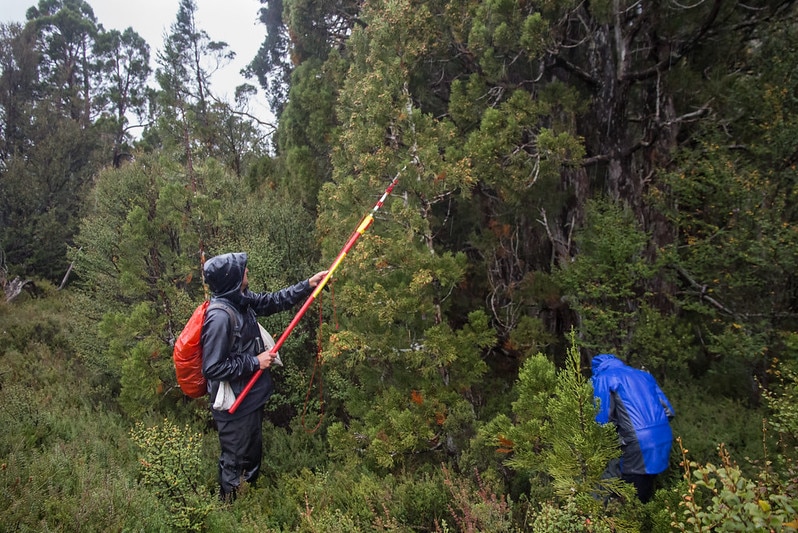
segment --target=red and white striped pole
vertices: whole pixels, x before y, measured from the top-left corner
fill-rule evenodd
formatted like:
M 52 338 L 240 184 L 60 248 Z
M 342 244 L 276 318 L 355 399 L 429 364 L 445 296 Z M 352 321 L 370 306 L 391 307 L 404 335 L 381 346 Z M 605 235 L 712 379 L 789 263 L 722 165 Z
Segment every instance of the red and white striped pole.
M 277 353 L 283 344 L 322 290 L 346 255 L 360 237 L 372 223 L 376 214 L 392 191 L 398 180 L 400 173 L 398 173 L 384 192 L 369 214 L 364 217 L 345 245 L 339 253 L 329 268 L 327 273 L 322 279 L 291 321 L 288 326 L 269 351 L 271 355 Z M 231 414 L 235 412 L 245 397 L 260 377 L 263 371 L 259 369 L 252 377 L 246 386 L 238 396 L 229 410 Z

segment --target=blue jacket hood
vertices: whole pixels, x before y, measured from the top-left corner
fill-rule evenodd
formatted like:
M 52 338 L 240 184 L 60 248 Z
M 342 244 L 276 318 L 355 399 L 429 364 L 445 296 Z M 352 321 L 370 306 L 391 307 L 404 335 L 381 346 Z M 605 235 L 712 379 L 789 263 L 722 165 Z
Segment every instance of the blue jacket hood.
M 594 376 L 611 368 L 624 367 L 625 363 L 612 354 L 599 354 L 592 359 L 591 364 L 592 373 Z
M 216 297 L 225 297 L 234 301 L 239 301 L 243 279 L 247 266 L 248 255 L 243 252 L 235 252 L 214 256 L 206 261 L 203 268 L 205 281 L 212 293 Z

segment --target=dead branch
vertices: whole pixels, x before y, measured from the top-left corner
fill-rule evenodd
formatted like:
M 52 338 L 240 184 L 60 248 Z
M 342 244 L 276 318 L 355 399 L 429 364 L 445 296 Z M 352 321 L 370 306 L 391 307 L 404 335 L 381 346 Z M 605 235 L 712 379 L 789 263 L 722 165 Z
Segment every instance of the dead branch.
M 691 286 L 699 291 L 699 298 L 703 301 L 707 302 L 721 311 L 731 316 L 737 316 L 737 313 L 728 308 L 718 301 L 707 295 L 707 285 L 703 285 L 694 280 L 680 265 L 675 265 L 674 267 L 677 271 Z
M 22 280 L 18 276 L 9 282 L 3 283 L 3 289 L 5 296 L 6 302 L 10 302 L 18 296 L 27 285 L 32 284 L 32 280 Z

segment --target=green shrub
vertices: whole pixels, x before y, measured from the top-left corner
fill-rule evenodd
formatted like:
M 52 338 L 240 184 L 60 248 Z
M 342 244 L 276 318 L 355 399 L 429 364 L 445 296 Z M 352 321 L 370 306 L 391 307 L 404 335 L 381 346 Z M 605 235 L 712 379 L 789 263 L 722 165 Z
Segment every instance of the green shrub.
M 754 478 L 747 478 L 733 460 L 723 444 L 718 446 L 719 464 L 707 463 L 702 465 L 688 459 L 686 450 L 682 450 L 685 479 L 689 481 L 679 503 L 680 509 L 672 509 L 673 529 L 682 531 L 796 531 L 798 524 L 796 513 L 798 509 L 798 488 L 795 483 L 794 471 L 787 479 L 783 474 L 772 470 L 767 466 Z
M 791 332 L 783 334 L 785 350 L 783 356 L 779 359 L 774 359 L 772 367 L 769 372 L 774 380 L 770 388 L 763 390 L 764 399 L 772 414 L 770 422 L 774 429 L 779 433 L 794 440 L 798 434 L 798 333 Z
M 448 509 L 452 500 L 449 490 L 445 487 L 442 473 L 410 473 L 404 478 L 370 472 L 354 461 L 344 465 L 338 465 L 327 472 L 306 468 L 292 474 L 284 474 L 269 485 L 259 483 L 258 487 L 242 491 L 231 509 L 239 523 L 258 523 L 261 532 L 265 527 L 268 531 L 318 531 L 334 517 L 350 525 L 354 531 L 385 531 L 406 532 L 430 530 L 437 520 L 449 515 Z
M 412 527 L 416 531 L 435 523 L 435 521 L 446 515 L 448 503 L 450 499 L 449 492 L 444 482 L 444 475 L 441 468 L 430 472 L 419 472 L 396 479 L 396 486 L 394 490 L 394 501 L 385 503 L 393 508 L 394 515 L 399 517 L 402 523 Z
M 127 466 L 116 459 L 110 462 L 98 460 L 97 455 L 107 454 L 111 445 L 101 440 L 98 434 L 96 442 L 90 443 L 82 439 L 71 443 L 62 442 L 48 450 L 16 451 L 4 457 L 0 475 L 0 495 L 5 503 L 0 530 L 9 531 L 70 531 L 93 532 L 120 531 L 171 531 L 166 514 L 160 510 L 157 500 L 148 492 L 139 488 L 127 474 Z
M 533 497 L 548 500 L 554 495 L 592 494 L 598 491 L 602 494 L 618 493 L 623 490 L 616 481 L 601 477 L 609 461 L 620 455 L 615 428 L 610 425 L 601 426 L 595 422 L 596 407 L 594 403 L 592 386 L 581 370 L 579 353 L 573 333 L 566 366 L 558 371 L 554 364 L 542 353 L 526 360 L 520 370 L 517 384 L 518 398 L 513 404 L 514 419 L 500 415 L 480 429 L 480 439 L 486 445 L 507 456 L 504 465 L 523 475 L 527 475 L 539 482 Z
M 700 343 L 696 342 L 693 322 L 675 315 L 660 312 L 648 305 L 642 305 L 638 320 L 627 347 L 628 356 L 627 363 L 638 368 L 645 368 L 661 381 L 666 376 L 672 378 L 689 376 L 688 365 L 699 357 Z
M 249 509 L 245 512 L 253 518 L 258 515 L 263 525 L 281 531 L 313 531 L 314 524 L 327 523 L 327 519 L 337 513 L 354 527 L 363 528 L 371 522 L 372 515 L 367 496 L 374 488 L 368 477 L 361 476 L 358 472 L 346 469 L 326 472 L 304 469 L 299 472 L 282 475 L 274 484 L 262 489 L 258 488 L 247 493 L 237 501 L 236 505 L 248 505 Z
M 141 464 L 141 475 L 144 485 L 153 489 L 155 496 L 166 505 L 170 513 L 169 524 L 179 530 L 196 531 L 203 530 L 206 517 L 213 510 L 214 498 L 197 474 L 201 469 L 202 436 L 190 430 L 187 426 L 182 429 L 165 419 L 162 425 L 146 428 L 139 422 L 131 433 L 134 441 L 142 451 Z
M 24 352 L 28 344 L 32 342 L 49 346 L 54 351 L 67 351 L 69 346 L 70 316 L 68 309 L 70 302 L 70 295 L 62 293 L 57 293 L 49 283 L 36 281 L 37 287 L 42 289 L 43 295 L 38 298 L 21 297 L 11 302 L 5 302 L 4 298 L 0 298 L 0 356 L 11 350 Z
M 161 511 L 153 494 L 135 483 L 135 456 L 128 438 L 125 420 L 115 410 L 95 407 L 87 384 L 89 377 L 78 361 L 65 359 L 63 352 L 55 352 L 37 340 L 27 342 L 22 351 L 8 350 L 0 359 L 0 427 L 0 497 L 5 503 L 2 515 L 2 529 L 25 531 L 170 531 L 166 511 Z
M 533 513 L 530 519 L 531 533 L 609 533 L 614 530 L 605 522 L 587 515 L 581 510 L 585 506 L 579 504 L 576 497 L 567 497 L 563 503 L 546 502 L 542 504 L 539 510 Z
M 301 521 L 300 525 L 296 530 L 297 533 L 360 533 L 364 530 L 357 526 L 355 522 L 340 509 L 325 509 L 317 512 L 313 508 L 308 506 L 301 515 Z
M 454 476 L 444 465 L 443 470 L 444 482 L 451 495 L 451 501 L 447 508 L 459 532 L 477 532 L 481 531 L 497 533 L 517 531 L 512 518 L 513 513 L 512 502 L 505 496 L 496 493 L 494 489 L 485 484 L 478 472 L 475 472 L 475 479 L 473 483 L 464 476 Z
M 639 227 L 632 210 L 608 199 L 595 199 L 587 203 L 585 225 L 574 236 L 580 252 L 573 260 L 555 273 L 554 277 L 562 285 L 564 294 L 571 309 L 580 316 L 580 337 L 582 346 L 597 351 L 607 351 L 625 358 L 629 340 L 641 322 L 645 322 L 647 311 L 646 300 L 651 298 L 650 284 L 659 273 L 660 266 L 645 256 L 650 237 Z M 651 337 L 651 332 L 645 332 L 644 336 Z
M 320 433 L 309 433 L 302 428 L 299 420 L 294 419 L 289 429 L 276 427 L 265 421 L 263 427 L 264 451 L 263 463 L 261 469 L 261 476 L 274 481 L 285 475 L 290 475 L 298 473 L 305 469 L 324 470 L 328 464 L 327 449 L 323 437 Z
M 673 405 L 676 415 L 672 422 L 674 437 L 680 436 L 689 449 L 692 459 L 699 463 L 711 461 L 716 456 L 717 444 L 723 442 L 734 456 L 747 457 L 755 460 L 762 458 L 762 422 L 766 415 L 763 410 L 747 407 L 741 402 L 711 393 L 699 383 L 688 385 L 666 381 L 662 386 Z M 671 473 L 678 473 L 679 456 L 675 448 L 671 458 Z

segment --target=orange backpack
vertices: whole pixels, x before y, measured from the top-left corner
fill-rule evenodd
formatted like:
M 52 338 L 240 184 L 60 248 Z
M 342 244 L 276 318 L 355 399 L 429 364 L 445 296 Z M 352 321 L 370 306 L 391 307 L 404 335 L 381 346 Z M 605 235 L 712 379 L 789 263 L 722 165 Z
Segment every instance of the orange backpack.
M 240 337 L 240 330 L 238 321 L 232 309 L 225 303 L 205 301 L 195 309 L 186 325 L 177 338 L 173 349 L 173 358 L 178 384 L 185 395 L 194 398 L 200 398 L 207 393 L 206 379 L 202 373 L 202 357 L 201 334 L 206 313 L 209 308 L 225 308 L 234 326 L 233 331 L 232 345 L 236 337 Z

